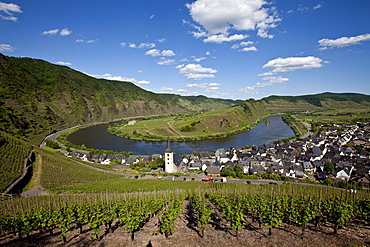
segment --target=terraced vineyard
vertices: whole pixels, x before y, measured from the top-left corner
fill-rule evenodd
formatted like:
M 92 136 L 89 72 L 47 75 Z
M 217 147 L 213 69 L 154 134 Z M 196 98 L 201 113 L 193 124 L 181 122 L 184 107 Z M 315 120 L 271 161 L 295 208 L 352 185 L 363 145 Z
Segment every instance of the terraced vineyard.
M 32 147 L 31 145 L 23 141 L 9 135 L 1 131 L 0 132 L 0 167 L 1 171 L 0 182 L 0 192 L 4 191 L 9 185 L 21 176 L 24 162 L 26 157 L 31 153 Z
M 178 217 L 185 219 L 191 219 L 190 230 L 201 232 L 200 237 L 207 238 L 207 230 L 216 224 L 219 228 L 237 238 L 240 233 L 252 228 L 268 229 L 268 235 L 274 235 L 283 224 L 291 226 L 295 233 L 302 236 L 309 234 L 308 225 L 318 227 L 323 226 L 332 228 L 332 234 L 338 234 L 339 228 L 343 233 L 349 221 L 355 221 L 362 226 L 370 223 L 370 196 L 365 193 L 356 194 L 341 190 L 319 187 L 288 185 L 277 186 L 273 185 L 260 186 L 224 184 L 205 184 L 193 192 L 180 190 L 127 193 L 103 193 L 57 196 L 50 196 L 21 199 L 16 199 L 0 202 L 0 233 L 6 240 L 13 239 L 14 243 L 21 243 L 16 239 L 26 237 L 31 241 L 39 235 L 43 236 L 57 234 L 60 239 L 60 243 L 71 244 L 78 235 L 89 236 L 84 243 L 88 245 L 96 245 L 96 240 L 102 241 L 116 230 L 121 229 L 129 233 L 130 238 L 125 240 L 135 245 L 137 238 L 149 222 L 155 219 L 158 223 L 154 225 L 152 235 L 162 234 L 163 238 L 170 238 L 175 232 L 176 224 L 179 224 Z M 296 232 L 297 227 L 301 228 L 300 234 Z M 10 233 L 19 237 L 9 237 Z M 368 237 L 362 241 L 369 241 Z M 5 243 L 12 244 L 11 240 Z

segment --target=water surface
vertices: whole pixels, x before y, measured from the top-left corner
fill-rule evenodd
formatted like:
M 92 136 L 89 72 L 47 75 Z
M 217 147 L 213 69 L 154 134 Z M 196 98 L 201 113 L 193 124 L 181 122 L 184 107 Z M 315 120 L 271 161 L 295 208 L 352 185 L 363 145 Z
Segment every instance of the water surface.
M 282 121 L 281 116 L 273 116 L 269 118 L 269 124 L 267 127 L 264 122 L 259 124 L 249 131 L 222 138 L 187 142 L 171 142 L 171 146 L 175 153 L 179 154 L 182 153 L 189 154 L 194 151 L 198 152 L 205 151 L 212 151 L 220 148 L 241 147 L 248 145 L 258 145 L 275 141 L 294 136 L 294 133 L 288 125 Z M 69 136 L 67 140 L 74 144 L 79 145 L 83 144 L 89 148 L 107 150 L 112 150 L 118 152 L 124 151 L 139 155 L 152 154 L 162 154 L 166 147 L 166 142 L 159 142 L 143 141 L 124 138 L 112 134 L 107 131 L 108 124 L 102 124 L 79 130 Z

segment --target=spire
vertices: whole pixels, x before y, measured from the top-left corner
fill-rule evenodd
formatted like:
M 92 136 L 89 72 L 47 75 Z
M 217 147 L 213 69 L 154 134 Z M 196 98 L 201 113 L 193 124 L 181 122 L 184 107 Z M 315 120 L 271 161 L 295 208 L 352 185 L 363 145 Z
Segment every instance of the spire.
M 170 139 L 168 136 L 167 145 L 165 152 L 173 152 L 171 147 L 170 144 Z

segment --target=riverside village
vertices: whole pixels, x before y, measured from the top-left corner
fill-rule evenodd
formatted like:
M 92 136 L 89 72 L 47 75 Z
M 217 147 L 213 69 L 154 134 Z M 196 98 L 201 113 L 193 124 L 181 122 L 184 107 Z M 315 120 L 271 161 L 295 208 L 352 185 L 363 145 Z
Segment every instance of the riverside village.
M 331 124 L 326 124 L 324 130 L 308 138 L 283 142 L 268 143 L 261 145 L 249 147 L 234 147 L 218 149 L 212 152 L 208 151 L 190 154 L 175 154 L 175 150 L 172 150 L 169 139 L 163 154 L 157 154 L 136 156 L 89 154 L 76 151 L 72 151 L 66 154 L 70 157 L 77 157 L 85 161 L 99 163 L 104 165 L 115 164 L 112 168 L 124 172 L 133 168 L 142 167 L 140 174 L 146 169 L 147 174 L 154 174 L 173 175 L 207 177 L 223 177 L 251 179 L 273 179 L 283 181 L 301 181 L 319 183 L 328 185 L 339 184 L 365 188 L 370 188 L 370 171 L 369 152 L 364 151 L 370 149 L 370 124 L 366 122 L 359 122 L 353 125 L 343 124 L 339 125 Z M 164 160 L 164 168 L 151 169 L 150 163 L 159 158 Z

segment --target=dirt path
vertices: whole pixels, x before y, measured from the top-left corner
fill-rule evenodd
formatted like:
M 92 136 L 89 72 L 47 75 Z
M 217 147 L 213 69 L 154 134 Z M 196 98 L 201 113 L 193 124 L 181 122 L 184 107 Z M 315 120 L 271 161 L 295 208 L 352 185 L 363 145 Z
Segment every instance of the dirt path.
M 30 182 L 30 184 L 32 184 L 35 186 L 30 189 L 30 190 L 22 192 L 21 195 L 22 197 L 39 196 L 43 195 L 47 195 L 49 194 L 41 185 L 40 181 L 42 170 L 42 155 L 38 154 L 37 163 L 37 169 L 34 173 Z
M 183 135 L 172 127 L 173 123 L 174 125 L 174 120 L 171 122 L 166 123 L 168 124 L 170 129 L 179 135 L 179 136 L 184 137 L 184 135 Z

